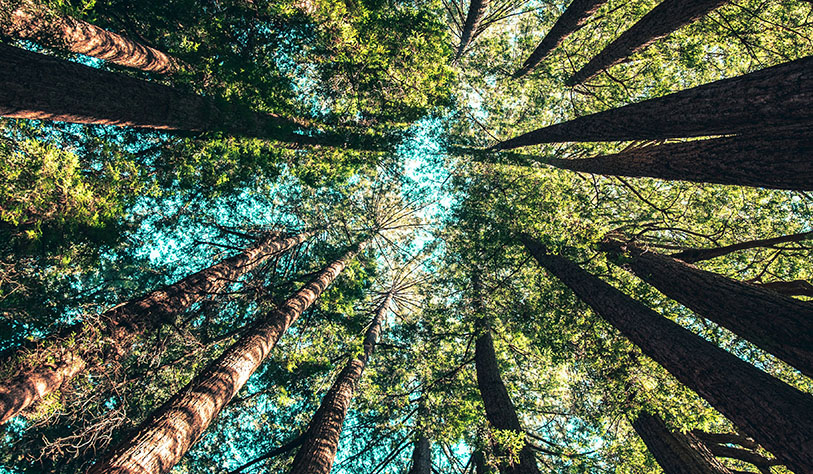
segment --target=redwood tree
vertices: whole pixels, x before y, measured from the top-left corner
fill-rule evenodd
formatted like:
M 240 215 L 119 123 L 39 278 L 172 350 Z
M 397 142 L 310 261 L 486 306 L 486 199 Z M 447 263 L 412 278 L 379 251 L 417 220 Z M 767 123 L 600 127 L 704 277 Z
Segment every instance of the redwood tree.
M 411 467 L 407 474 L 432 474 L 431 449 L 430 440 L 424 434 L 419 434 L 415 440 L 413 450 L 411 461 Z
M 737 251 L 758 248 L 768 248 L 783 243 L 798 242 L 813 239 L 813 230 L 804 232 L 763 239 L 752 240 L 720 247 L 708 248 L 690 248 L 684 249 L 668 256 L 681 260 L 687 263 L 694 263 L 715 258 L 721 256 Z
M 456 56 L 459 59 L 463 54 L 471 42 L 481 21 L 485 14 L 489 4 L 489 0 L 471 0 L 468 12 L 461 32 L 460 41 L 457 51 Z

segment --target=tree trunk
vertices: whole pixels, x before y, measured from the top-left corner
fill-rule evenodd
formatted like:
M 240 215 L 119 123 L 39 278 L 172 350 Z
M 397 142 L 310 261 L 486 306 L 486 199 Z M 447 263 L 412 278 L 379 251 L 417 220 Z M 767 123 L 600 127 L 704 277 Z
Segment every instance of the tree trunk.
M 763 248 L 770 247 L 782 243 L 797 242 L 813 239 L 813 231 L 805 232 L 764 239 L 753 240 L 725 246 L 713 248 L 691 248 L 669 255 L 669 257 L 678 259 L 688 263 L 694 263 L 726 255 L 736 251 L 757 248 Z M 764 286 L 769 284 L 762 284 Z
M 766 288 L 784 295 L 793 296 L 804 296 L 813 297 L 813 284 L 805 280 L 794 280 L 790 281 L 778 281 L 762 283 L 755 283 L 758 287 Z
M 431 453 L 429 438 L 420 433 L 415 441 L 412 456 L 412 464 L 408 474 L 432 474 Z
M 29 360 L 41 361 L 50 360 L 55 362 L 40 364 L 29 370 L 19 367 L 19 374 L 0 384 L 0 423 L 4 423 L 31 405 L 57 390 L 83 371 L 92 360 L 100 356 L 105 362 L 118 359 L 127 355 L 138 338 L 146 333 L 174 320 L 182 311 L 209 295 L 220 291 L 270 257 L 304 242 L 311 234 L 306 233 L 280 240 L 266 238 L 258 245 L 189 276 L 173 284 L 111 309 L 100 316 L 106 326 L 101 330 L 93 324 L 77 323 L 29 348 L 20 349 L 9 357 L 9 363 L 20 365 Z
M 621 262 L 624 267 L 668 296 L 700 315 L 724 327 L 796 368 L 809 377 L 813 376 L 813 302 L 801 301 L 758 286 L 735 280 L 697 268 L 680 260 L 649 251 L 632 243 L 609 238 L 602 243 L 602 249 Z
M 230 399 L 241 389 L 271 351 L 284 333 L 336 278 L 359 250 L 355 248 L 325 268 L 309 283 L 292 296 L 278 309 L 259 318 L 236 343 L 231 346 L 188 384 L 157 409 L 135 432 L 90 469 L 89 474 L 152 474 L 169 472 L 200 437 Z
M 0 35 L 27 40 L 108 61 L 119 65 L 156 73 L 170 73 L 181 69 L 181 62 L 158 50 L 138 43 L 122 36 L 103 29 L 81 20 L 51 12 L 33 2 L 24 0 L 15 10 L 7 10 L 6 14 L 0 13 Z M 1 0 L 0 8 L 11 8 L 10 0 Z
M 471 0 L 470 5 L 461 34 L 460 43 L 456 55 L 456 59 L 460 59 L 472 40 L 479 25 L 488 7 L 489 0 Z
M 809 421 L 813 415 L 813 397 L 780 381 L 648 308 L 561 256 L 549 254 L 543 245 L 527 236 L 521 236 L 521 241 L 539 263 L 564 283 L 599 315 L 615 327 L 648 356 L 661 365 L 681 382 L 696 392 L 740 428 L 796 472 L 813 472 L 813 425 Z
M 594 76 L 599 72 L 621 62 L 636 52 L 644 49 L 659 39 L 664 37 L 684 26 L 698 20 L 710 12 L 727 3 L 730 0 L 664 0 L 592 59 L 570 79 L 570 84 L 580 84 Z
M 535 68 L 548 54 L 562 43 L 566 38 L 584 25 L 589 17 L 599 9 L 608 0 L 573 0 L 570 5 L 563 13 L 548 33 L 542 40 L 537 47 L 519 70 L 515 73 L 514 78 L 520 78 Z
M 319 408 L 312 418 L 302 446 L 295 456 L 290 473 L 295 474 L 329 474 L 337 451 L 344 420 L 358 383 L 378 340 L 382 325 L 389 310 L 392 295 L 388 294 L 379 307 L 365 335 L 362 355 L 348 362 L 322 400 Z
M 661 179 L 748 186 L 805 191 L 813 190 L 813 162 L 810 158 L 813 153 L 813 137 L 803 134 L 788 134 L 752 136 L 741 136 L 663 144 L 632 149 L 615 154 L 583 159 L 547 159 L 542 162 L 561 168 L 595 174 L 637 177 L 651 177 Z
M 632 423 L 634 429 L 644 442 L 663 470 L 665 474 L 732 474 L 729 470 L 717 460 L 705 445 L 692 434 L 671 431 L 658 416 L 647 413 L 641 412 Z
M 498 144 L 493 149 L 502 150 L 545 143 L 558 142 L 646 140 L 747 133 L 758 135 L 780 128 L 797 127 L 804 133 L 813 119 L 813 57 L 807 57 L 740 76 L 722 80 L 652 99 L 581 117 L 526 133 Z

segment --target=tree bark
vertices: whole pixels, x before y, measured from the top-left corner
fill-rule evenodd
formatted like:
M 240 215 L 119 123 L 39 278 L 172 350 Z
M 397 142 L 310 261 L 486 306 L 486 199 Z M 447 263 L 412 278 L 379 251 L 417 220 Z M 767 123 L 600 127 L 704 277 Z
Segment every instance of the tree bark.
M 51 12 L 31 1 L 14 2 L 9 0 L 1 0 L 0 9 L 8 8 L 5 14 L 0 13 L 0 35 L 26 40 L 94 57 L 123 66 L 156 73 L 170 73 L 182 69 L 182 63 L 174 58 L 156 49 L 144 45 L 81 20 Z M 12 3 L 19 3 L 18 7 L 12 10 Z
M 312 418 L 302 446 L 294 458 L 290 474 L 329 474 L 337 451 L 344 420 L 356 388 L 368 361 L 373 352 L 391 303 L 391 297 L 389 293 L 379 307 L 365 335 L 362 354 L 348 362 L 323 398 L 319 408 Z
M 813 397 L 786 384 L 727 352 L 650 309 L 560 256 L 548 253 L 544 246 L 528 236 L 521 236 L 520 240 L 539 263 L 569 287 L 600 316 L 616 328 L 647 355 L 661 365 L 681 382 L 696 392 L 740 428 L 796 472 L 813 472 L 813 425 L 809 421 L 813 415 Z
M 103 363 L 119 359 L 127 355 L 138 338 L 146 333 L 174 320 L 182 311 L 211 294 L 219 292 L 238 278 L 255 268 L 269 257 L 291 248 L 305 241 L 311 235 L 306 233 L 284 239 L 266 238 L 259 244 L 168 286 L 113 308 L 102 314 L 101 319 L 105 326 L 101 331 L 95 324 L 77 323 L 29 348 L 22 348 L 9 356 L 8 362 L 19 366 L 27 360 L 44 361 L 52 359 L 51 363 L 41 363 L 30 369 L 19 368 L 19 374 L 0 384 L 0 423 L 4 423 L 41 399 L 59 389 L 80 373 L 97 358 L 101 356 Z
M 728 278 L 721 275 L 699 269 L 682 261 L 647 250 L 631 242 L 625 242 L 609 237 L 600 246 L 630 271 L 668 296 L 700 315 L 724 327 L 796 368 L 809 377 L 813 377 L 813 302 L 801 301 L 758 286 Z
M 671 258 L 675 258 L 683 261 L 687 263 L 694 263 L 726 255 L 736 251 L 757 248 L 763 248 L 770 247 L 782 243 L 797 242 L 813 239 L 813 231 L 808 231 L 799 233 L 781 236 L 765 239 L 760 239 L 742 242 L 726 246 L 711 248 L 691 248 L 669 255 Z M 762 284 L 764 286 L 769 284 Z
M 309 283 L 297 292 L 278 309 L 259 318 L 236 343 L 231 346 L 188 384 L 157 409 L 137 430 L 89 470 L 89 474 L 152 474 L 169 472 L 201 436 L 209 425 L 234 395 L 240 390 L 269 354 L 284 333 L 336 278 L 358 251 L 358 247 L 350 250 L 338 260 L 327 266 Z
M 432 474 L 431 453 L 431 448 L 429 439 L 420 433 L 415 441 L 412 456 L 412 463 L 408 474 Z
M 781 465 L 781 463 L 774 459 L 769 459 L 757 453 L 743 449 L 717 444 L 709 445 L 710 451 L 716 456 L 740 460 L 753 465 L 758 468 L 762 472 L 771 472 L 770 467 L 772 466 Z
M 523 65 L 514 75 L 514 78 L 520 78 L 535 68 L 546 56 L 563 42 L 566 38 L 584 25 L 589 17 L 595 13 L 607 0 L 573 0 L 569 6 L 563 13 L 548 33 L 542 40 Z
M 490 0 L 471 0 L 469 9 L 461 33 L 461 37 L 456 56 L 457 60 L 461 57 L 472 40 L 477 29 L 487 9 Z
M 561 168 L 595 174 L 637 177 L 649 177 L 667 180 L 674 180 L 806 191 L 813 190 L 813 162 L 810 158 L 813 153 L 813 137 L 797 133 L 789 134 L 750 136 L 740 136 L 682 142 L 636 148 L 614 154 L 582 159 L 545 159 L 545 163 Z
M 758 135 L 781 128 L 798 127 L 803 134 L 813 120 L 813 57 L 807 57 L 740 76 L 722 80 L 652 99 L 589 115 L 535 130 L 497 144 L 493 149 L 502 150 L 554 142 L 648 140 L 747 133 Z
M 717 460 L 705 445 L 692 434 L 671 431 L 657 415 L 641 412 L 632 423 L 634 429 L 644 442 L 663 470 L 665 474 L 732 474 L 729 470 Z
M 664 37 L 684 26 L 698 20 L 710 12 L 727 3 L 730 0 L 664 0 L 591 60 L 571 78 L 570 84 L 580 84 L 594 76 L 599 72 L 621 62 L 636 52 L 644 49 L 659 39 Z
M 762 283 L 753 283 L 757 286 L 769 289 L 784 295 L 793 296 L 804 296 L 813 297 L 813 284 L 805 280 L 794 280 L 790 281 L 777 281 Z

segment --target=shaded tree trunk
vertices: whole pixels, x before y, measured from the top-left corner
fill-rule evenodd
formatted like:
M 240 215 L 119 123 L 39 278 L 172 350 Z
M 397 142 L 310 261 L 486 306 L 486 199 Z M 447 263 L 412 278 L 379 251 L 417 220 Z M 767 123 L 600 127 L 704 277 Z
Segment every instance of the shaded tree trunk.
M 726 246 L 711 248 L 691 248 L 669 255 L 669 257 L 675 258 L 683 261 L 687 263 L 694 263 L 726 255 L 736 251 L 758 248 L 763 248 L 770 247 L 782 243 L 797 242 L 813 239 L 813 231 L 808 231 L 794 234 L 786 235 L 765 239 L 760 239 L 742 242 Z M 764 286 L 769 284 L 762 284 Z
M 523 65 L 513 76 L 515 78 L 520 78 L 535 68 L 546 56 L 563 42 L 566 38 L 584 25 L 589 17 L 599 9 L 608 0 L 573 0 L 548 33 L 542 40 Z
M 212 362 L 185 387 L 174 395 L 144 421 L 138 429 L 90 469 L 89 473 L 143 474 L 168 473 L 202 435 L 209 425 L 234 395 L 240 390 L 269 354 L 280 338 L 307 308 L 311 306 L 357 253 L 358 248 L 354 248 L 319 272 L 313 280 L 289 298 L 280 308 L 260 317 L 237 342 L 224 351 L 222 355 Z
M 295 474 L 329 474 L 337 451 L 344 420 L 358 383 L 369 359 L 373 352 L 391 303 L 391 294 L 388 294 L 377 310 L 364 338 L 363 353 L 358 357 L 348 362 L 322 400 L 320 406 L 311 421 L 305 436 L 305 441 L 295 456 L 290 473 Z
M 600 246 L 633 273 L 666 295 L 702 316 L 726 328 L 796 368 L 809 377 L 813 375 L 813 302 L 801 301 L 758 286 L 735 280 L 697 268 L 680 260 L 649 251 L 630 242 L 624 242 L 610 237 Z
M 430 441 L 425 435 L 419 434 L 414 444 L 411 467 L 407 474 L 432 474 L 431 451 Z
M 616 328 L 647 355 L 661 365 L 681 382 L 696 392 L 730 420 L 796 472 L 813 472 L 813 426 L 809 421 L 813 415 L 813 397 L 771 376 L 691 332 L 633 299 L 561 256 L 548 253 L 544 246 L 528 236 L 521 236 L 521 241 L 541 266 L 557 277 L 600 316 Z
M 479 25 L 486 12 L 490 0 L 471 0 L 470 5 L 461 33 L 460 43 L 456 55 L 458 59 L 461 57 L 472 40 Z
M 664 0 L 592 59 L 570 79 L 570 84 L 579 84 L 591 78 L 601 71 L 621 62 L 634 53 L 644 49 L 659 39 L 664 37 L 684 26 L 698 20 L 715 9 L 729 2 L 729 0 Z
M 656 98 L 585 116 L 532 131 L 505 141 L 493 147 L 496 151 L 551 142 L 650 140 L 684 137 L 722 135 L 751 132 L 758 135 L 780 128 L 797 127 L 804 133 L 813 119 L 813 57 L 807 57 L 737 77 L 722 80 Z
M 182 65 L 178 60 L 156 49 L 144 45 L 81 20 L 48 11 L 42 6 L 29 1 L 22 1 L 18 8 L 4 14 L 0 13 L 0 34 L 10 37 L 28 40 L 38 43 L 105 60 L 119 65 L 156 73 L 170 73 L 181 69 Z M 1 0 L 0 9 L 4 7 L 12 8 L 10 0 Z
M 22 348 L 9 356 L 9 363 L 20 365 L 29 360 L 42 361 L 51 360 L 50 364 L 42 362 L 30 369 L 19 367 L 19 374 L 0 384 L 0 423 L 4 423 L 14 416 L 43 398 L 59 389 L 84 370 L 96 358 L 101 357 L 103 362 L 119 359 L 127 355 L 136 341 L 146 333 L 174 320 L 181 312 L 207 296 L 222 290 L 241 276 L 255 268 L 269 257 L 289 249 L 305 241 L 311 234 L 306 233 L 284 239 L 266 238 L 258 245 L 189 276 L 173 284 L 113 308 L 102 314 L 100 319 L 106 326 L 102 329 L 91 323 L 79 323 L 41 341 L 32 347 Z
M 597 174 L 637 177 L 651 177 L 661 179 L 748 186 L 806 191 L 813 190 L 813 161 L 809 158 L 813 153 L 813 138 L 803 133 L 790 134 L 751 136 L 740 136 L 665 144 L 631 149 L 615 154 L 583 159 L 546 159 L 542 161 L 560 168 Z
M 665 474 L 732 474 L 729 470 L 719 462 L 704 444 L 692 434 L 671 431 L 657 415 L 641 412 L 631 424 L 662 468 Z
M 790 296 L 806 296 L 813 297 L 813 284 L 805 280 L 794 280 L 790 281 L 778 281 L 762 283 L 753 283 L 757 286 L 769 289 L 778 293 Z

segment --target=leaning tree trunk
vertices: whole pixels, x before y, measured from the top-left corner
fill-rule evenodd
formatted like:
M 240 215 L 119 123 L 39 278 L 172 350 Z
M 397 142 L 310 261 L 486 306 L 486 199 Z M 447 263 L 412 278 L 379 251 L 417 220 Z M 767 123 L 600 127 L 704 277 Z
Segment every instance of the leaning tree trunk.
M 537 47 L 519 70 L 514 74 L 514 78 L 520 78 L 535 68 L 548 54 L 562 43 L 566 38 L 584 25 L 588 18 L 600 8 L 608 0 L 573 0 L 569 6 L 563 13 L 548 33 L 542 40 Z
M 668 296 L 702 316 L 724 327 L 796 368 L 809 377 L 813 377 L 813 302 L 808 302 L 782 295 L 774 291 L 699 269 L 682 261 L 644 249 L 631 242 L 624 242 L 611 237 L 602 242 L 602 248 L 636 275 Z
M 591 60 L 571 78 L 570 85 L 582 83 L 594 76 L 599 72 L 621 62 L 634 53 L 644 49 L 659 39 L 664 37 L 686 25 L 695 22 L 713 10 L 725 4 L 731 0 L 664 0 Z
M 781 243 L 798 242 L 813 239 L 813 231 L 808 231 L 799 233 L 781 236 L 765 239 L 752 240 L 715 248 L 688 248 L 668 256 L 674 258 L 684 261 L 687 263 L 694 263 L 715 258 L 729 254 L 736 251 L 758 248 L 765 248 L 774 246 Z
M 564 283 L 599 315 L 616 328 L 647 355 L 661 365 L 681 382 L 696 392 L 737 426 L 771 452 L 795 472 L 813 472 L 813 425 L 809 421 L 813 412 L 813 397 L 794 388 L 760 370 L 648 308 L 561 256 L 548 253 L 542 244 L 527 236 L 521 236 L 520 240 L 540 264 Z
M 313 417 L 304 438 L 304 442 L 294 458 L 290 474 L 329 474 L 337 451 L 344 420 L 358 383 L 369 359 L 373 352 L 391 302 L 391 294 L 388 294 L 379 307 L 366 333 L 363 344 L 363 353 L 358 357 L 348 362 L 322 400 L 319 408 Z
M 102 314 L 100 319 L 106 325 L 102 330 L 92 324 L 79 323 L 41 341 L 32 347 L 20 349 L 9 357 L 7 363 L 17 365 L 20 373 L 0 385 L 0 424 L 9 419 L 66 384 L 85 369 L 95 359 L 101 356 L 103 363 L 119 359 L 128 354 L 137 339 L 148 332 L 173 321 L 184 310 L 207 296 L 220 291 L 240 277 L 255 268 L 269 257 L 289 249 L 304 242 L 311 234 L 306 233 L 284 239 L 266 238 L 258 245 L 187 277 L 173 284 L 113 308 Z M 47 364 L 43 362 L 28 370 L 18 366 L 31 360 L 40 361 L 52 360 Z
M 719 462 L 704 444 L 692 434 L 669 430 L 660 417 L 642 411 L 632 423 L 633 427 L 666 474 L 733 474 L 723 464 Z
M 652 140 L 682 137 L 722 135 L 741 133 L 766 134 L 775 129 L 795 127 L 805 134 L 813 119 L 813 57 L 807 57 L 740 76 L 722 80 L 656 98 L 585 116 L 532 131 L 495 145 L 492 149 L 501 150 L 552 142 Z
M 30 1 L 23 0 L 17 8 L 0 14 L 0 35 L 27 40 L 77 53 L 94 57 L 120 65 L 145 71 L 159 73 L 170 73 L 181 69 L 181 62 L 156 49 L 144 45 L 81 20 L 49 11 L 42 6 Z M 11 9 L 12 0 L 0 0 L 0 9 L 7 8 Z
M 471 0 L 469 9 L 461 33 L 460 43 L 456 54 L 456 58 L 460 59 L 471 42 L 481 21 L 484 16 L 489 4 L 489 0 Z
M 411 467 L 407 474 L 432 474 L 431 453 L 431 448 L 429 439 L 424 434 L 419 434 L 415 441 L 412 456 Z
M 234 395 L 240 390 L 269 354 L 283 334 L 335 279 L 359 250 L 354 248 L 318 273 L 314 279 L 291 297 L 278 309 L 259 318 L 236 343 L 231 346 L 188 384 L 157 409 L 136 431 L 90 469 L 89 473 L 128 474 L 152 474 L 169 472 L 201 436 L 209 425 Z
M 631 149 L 615 154 L 583 159 L 546 159 L 542 161 L 560 168 L 597 174 L 637 177 L 650 177 L 668 180 L 676 180 L 804 191 L 813 190 L 813 161 L 809 158 L 813 153 L 813 137 L 805 133 L 740 136 L 662 144 Z

